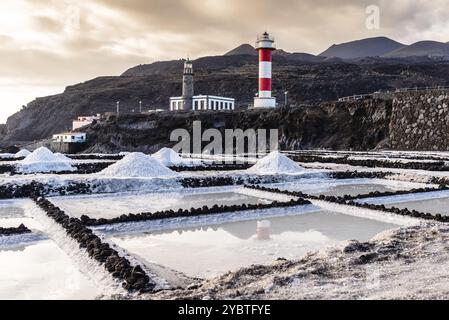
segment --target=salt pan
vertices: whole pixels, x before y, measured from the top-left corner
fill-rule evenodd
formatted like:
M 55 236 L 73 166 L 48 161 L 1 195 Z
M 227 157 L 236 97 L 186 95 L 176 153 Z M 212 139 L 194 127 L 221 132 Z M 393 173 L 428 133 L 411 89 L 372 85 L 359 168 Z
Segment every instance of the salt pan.
M 0 158 L 13 158 L 15 155 L 16 154 L 6 153 L 1 153 L 0 156 Z

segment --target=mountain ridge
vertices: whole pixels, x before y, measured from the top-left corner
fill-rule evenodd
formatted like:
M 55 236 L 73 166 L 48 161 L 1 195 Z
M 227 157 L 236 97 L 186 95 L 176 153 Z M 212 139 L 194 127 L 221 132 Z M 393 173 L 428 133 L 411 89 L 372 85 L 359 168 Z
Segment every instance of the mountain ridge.
M 339 44 L 335 44 L 330 47 L 326 50 L 318 55 L 318 56 L 330 58 L 333 57 L 345 59 L 351 59 L 365 57 L 372 57 L 381 56 L 405 46 L 404 44 L 398 42 L 386 37 L 372 37 L 348 42 Z
M 144 110 L 167 109 L 169 97 L 179 95 L 181 90 L 183 59 L 178 60 L 162 61 L 132 67 L 119 76 L 100 77 L 67 87 L 62 93 L 35 99 L 20 111 L 9 117 L 5 127 L 0 132 L 0 139 L 10 142 L 38 140 L 71 128 L 71 121 L 78 116 L 109 112 L 115 112 L 116 101 L 121 101 L 121 113 L 132 113 L 138 110 L 139 101 L 143 101 Z M 364 57 L 355 59 L 327 58 L 301 53 L 291 53 L 279 49 L 274 53 L 273 66 L 273 94 L 283 101 L 283 93 L 289 91 L 289 101 L 290 105 L 311 104 L 323 101 L 335 100 L 340 97 L 373 92 L 380 90 L 392 90 L 403 87 L 419 87 L 449 85 L 449 63 L 426 56 L 406 58 Z M 195 93 L 200 94 L 209 94 L 235 97 L 238 107 L 246 108 L 257 92 L 258 66 L 257 56 L 252 54 L 230 54 L 226 55 L 202 57 L 194 60 L 195 76 Z M 248 44 L 245 49 L 251 49 Z
M 257 53 L 256 48 L 249 44 L 242 44 L 235 48 L 224 54 L 224 56 L 241 55 L 257 55 Z
M 282 57 L 286 59 L 301 61 L 316 62 L 325 60 L 324 58 L 312 54 L 300 52 L 288 52 L 282 49 L 278 49 L 273 52 L 273 57 Z M 235 48 L 224 54 L 224 56 L 237 56 L 244 55 L 257 56 L 258 54 L 257 50 L 252 45 L 248 44 L 243 44 Z
M 433 57 L 442 56 L 449 57 L 449 44 L 441 42 L 435 41 L 425 40 L 427 41 L 420 41 L 404 47 L 400 48 L 389 53 L 384 55 L 384 57 L 389 58 L 403 58 L 417 56 L 435 56 Z

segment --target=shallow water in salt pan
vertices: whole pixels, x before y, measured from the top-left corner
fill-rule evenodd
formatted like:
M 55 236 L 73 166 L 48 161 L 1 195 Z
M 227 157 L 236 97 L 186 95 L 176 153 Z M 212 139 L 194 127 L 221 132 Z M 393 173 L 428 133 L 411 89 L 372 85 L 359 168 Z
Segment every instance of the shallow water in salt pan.
M 347 185 L 341 185 L 329 186 L 326 191 L 316 192 L 312 192 L 312 194 L 319 195 L 339 196 L 348 195 L 355 196 L 361 194 L 366 194 L 377 191 L 379 192 L 394 191 L 396 190 L 391 187 L 379 184 L 349 184 Z
M 208 193 L 186 194 L 179 193 L 159 194 L 147 194 L 120 196 L 105 196 L 75 197 L 65 198 L 61 197 L 51 199 L 51 201 L 72 216 L 80 217 L 82 215 L 87 215 L 93 218 L 111 218 L 130 213 L 153 212 L 172 209 L 175 210 L 181 209 L 200 208 L 203 206 L 224 205 L 256 204 L 261 203 L 270 203 L 271 201 L 232 192 L 219 192 L 215 193 Z
M 7 207 L 0 207 L 0 218 L 12 218 L 23 217 L 24 215 L 24 209 L 20 207 L 9 206 Z
M 411 210 L 416 210 L 421 212 L 434 214 L 449 215 L 449 198 L 442 198 L 438 199 L 434 199 L 414 201 L 394 203 L 385 204 L 385 206 L 390 208 L 394 207 L 402 209 L 407 208 Z
M 358 200 L 356 202 L 383 205 L 388 208 L 394 207 L 402 209 L 407 208 L 410 210 L 416 210 L 420 212 L 445 215 L 449 215 L 449 191 L 445 190 L 441 191 L 437 191 L 421 193 L 408 194 L 391 196 L 370 198 L 363 198 Z
M 5 228 L 17 227 L 21 224 L 23 224 L 30 229 L 34 231 L 42 231 L 42 226 L 35 220 L 25 215 L 25 207 L 29 202 L 31 200 L 16 200 L 12 201 L 7 200 L 3 201 L 0 201 L 0 227 Z
M 22 224 L 23 224 L 31 230 L 33 230 L 42 231 L 42 227 L 38 222 L 31 218 L 12 218 L 4 219 L 0 218 L 0 227 L 5 228 L 14 228 L 18 227 Z
M 29 246 L 6 250 L 0 250 L 0 299 L 37 299 L 41 300 L 50 299 L 92 299 L 96 297 L 98 292 L 94 285 L 83 276 L 73 265 L 70 260 L 53 242 L 46 240 Z
M 421 186 L 399 182 L 392 182 L 379 179 L 358 179 L 336 180 L 329 180 L 312 181 L 303 180 L 296 182 L 277 184 L 271 185 L 282 190 L 295 191 L 299 191 L 310 194 L 315 195 L 340 196 L 347 195 L 355 196 L 361 194 L 366 194 L 377 191 L 382 192 L 402 190 L 408 190 L 414 187 L 419 187 Z
M 270 264 L 280 257 L 291 259 L 299 258 L 310 251 L 351 239 L 363 241 L 368 240 L 381 231 L 398 227 L 395 225 L 344 215 L 328 211 L 320 211 L 293 216 L 269 219 L 271 223 L 271 240 L 258 240 L 256 234 L 257 220 L 224 224 L 194 229 L 179 229 L 175 231 L 159 232 L 147 234 L 112 237 L 112 240 L 120 246 L 148 261 L 160 264 L 193 276 L 209 278 L 236 269 L 253 264 Z

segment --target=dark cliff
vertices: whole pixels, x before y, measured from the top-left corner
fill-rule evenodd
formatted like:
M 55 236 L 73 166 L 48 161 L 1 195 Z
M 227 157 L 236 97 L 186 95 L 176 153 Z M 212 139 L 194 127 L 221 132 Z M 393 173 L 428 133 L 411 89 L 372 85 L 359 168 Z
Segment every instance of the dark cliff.
M 399 92 L 392 94 L 380 93 L 359 101 L 336 102 L 328 102 L 310 106 L 286 107 L 268 110 L 254 110 L 218 112 L 182 112 L 178 113 L 164 112 L 147 115 L 128 115 L 99 122 L 88 129 L 89 142 L 88 151 L 104 152 L 135 151 L 154 152 L 162 147 L 175 145 L 170 140 L 170 133 L 176 129 L 185 129 L 191 132 L 193 121 L 201 121 L 203 131 L 212 128 L 218 129 L 223 133 L 225 129 L 278 129 L 280 146 L 284 150 L 314 149 L 321 148 L 340 150 L 364 150 L 381 149 L 435 151 L 449 151 L 449 90 L 424 90 L 422 91 Z
M 178 96 L 181 91 L 181 79 L 182 61 L 169 61 L 134 67 L 118 77 L 102 77 L 66 88 L 65 93 L 38 99 L 28 104 L 26 108 L 10 117 L 7 122 L 6 131 L 3 136 L 3 142 L 7 144 L 19 141 L 32 141 L 45 138 L 55 133 L 70 129 L 72 120 L 79 115 L 87 115 L 115 111 L 116 101 L 121 100 L 121 113 L 132 113 L 137 111 L 141 99 L 145 110 L 167 108 L 169 96 Z M 343 96 L 366 93 L 403 87 L 442 85 L 449 84 L 449 63 L 423 60 L 415 61 L 391 60 L 373 58 L 342 62 L 314 62 L 306 61 L 300 57 L 293 58 L 279 54 L 274 61 L 273 92 L 282 104 L 284 91 L 289 91 L 289 101 L 290 105 L 311 104 L 333 100 Z M 257 89 L 257 57 L 250 55 L 206 57 L 194 61 L 195 71 L 195 93 L 200 94 L 208 94 L 236 97 L 238 107 L 245 107 L 252 101 Z M 167 114 L 167 121 L 175 117 Z
M 325 103 L 315 107 L 308 106 L 267 110 L 252 110 L 214 113 L 210 112 L 198 113 L 173 113 L 165 112 L 148 115 L 130 115 L 113 118 L 93 125 L 88 129 L 89 143 L 88 151 L 95 152 L 139 151 L 148 152 L 154 152 L 164 146 L 172 146 L 176 143 L 170 142 L 170 133 L 176 129 L 185 129 L 191 132 L 194 121 L 201 121 L 203 131 L 212 128 L 219 129 L 223 134 L 225 129 L 279 129 L 280 147 L 285 150 L 292 149 L 324 148 L 364 150 L 371 149 L 384 145 L 389 133 L 389 120 L 391 116 L 391 101 L 366 99 L 368 100 L 348 103 Z

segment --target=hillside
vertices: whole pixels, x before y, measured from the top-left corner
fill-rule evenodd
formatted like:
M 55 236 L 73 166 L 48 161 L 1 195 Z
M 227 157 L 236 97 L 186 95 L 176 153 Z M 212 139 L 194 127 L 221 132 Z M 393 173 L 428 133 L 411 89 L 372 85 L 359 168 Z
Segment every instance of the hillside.
M 1 139 L 5 145 L 25 141 L 34 141 L 71 128 L 71 122 L 77 116 L 116 111 L 116 101 L 121 101 L 121 114 L 137 112 L 141 100 L 145 110 L 167 109 L 169 96 L 178 96 L 181 91 L 181 84 L 183 60 L 172 60 L 137 66 L 125 71 L 121 76 L 111 77 L 101 77 L 68 87 L 63 93 L 47 97 L 39 98 L 29 103 L 26 108 L 10 117 L 0 132 Z M 273 93 L 282 103 L 285 90 L 289 92 L 289 105 L 309 104 L 338 99 L 339 97 L 405 87 L 445 85 L 449 85 L 449 63 L 444 61 L 436 61 L 427 57 L 401 58 L 389 58 L 369 57 L 347 60 L 319 57 L 303 53 L 290 53 L 278 49 L 273 56 Z M 194 61 L 195 75 L 195 93 L 230 96 L 235 98 L 237 107 L 246 108 L 257 92 L 258 60 L 256 55 L 243 53 L 253 52 L 250 45 L 243 45 L 223 56 L 202 57 Z
M 324 61 L 325 58 L 306 53 L 291 53 L 281 49 L 273 51 L 273 58 L 281 57 L 287 60 L 299 61 L 308 62 L 317 62 Z M 244 55 L 257 56 L 258 54 L 256 48 L 248 44 L 243 44 L 228 52 L 223 56 L 239 56 Z
M 123 76 L 115 77 L 102 77 L 69 87 L 61 94 L 34 100 L 24 109 L 10 117 L 7 122 L 7 131 L 3 139 L 6 144 L 23 141 L 32 141 L 48 137 L 52 134 L 70 129 L 72 120 L 77 116 L 115 111 L 116 101 L 121 100 L 121 113 L 131 113 L 138 109 L 139 101 L 143 101 L 144 109 L 167 108 L 169 97 L 178 95 L 181 91 L 181 80 L 182 60 L 135 67 L 125 72 Z M 312 104 L 320 101 L 333 100 L 343 96 L 366 93 L 402 87 L 427 86 L 449 84 L 449 64 L 429 62 L 408 64 L 403 62 L 373 61 L 366 63 L 351 63 L 329 62 L 316 63 L 290 60 L 279 57 L 274 60 L 273 94 L 282 100 L 284 91 L 289 91 L 289 103 L 293 105 L 304 103 Z M 250 55 L 225 57 L 206 57 L 194 61 L 196 73 L 195 84 L 196 93 L 230 96 L 236 98 L 238 107 L 245 107 L 252 102 L 254 95 L 257 91 L 257 60 Z
M 239 46 L 224 54 L 224 56 L 243 55 L 253 55 L 253 56 L 257 55 L 257 52 L 255 48 L 249 44 L 243 44 Z
M 364 57 L 371 57 L 382 56 L 393 51 L 398 49 L 404 47 L 404 45 L 400 43 L 385 37 L 374 37 L 376 38 L 371 38 L 354 41 L 349 42 L 332 46 L 318 56 L 325 57 L 335 57 L 345 59 L 354 59 Z
M 421 41 L 405 47 L 400 48 L 394 51 L 384 55 L 385 57 L 390 58 L 401 58 L 419 56 L 441 57 L 445 57 L 449 59 L 449 44 L 440 42 L 432 41 Z

